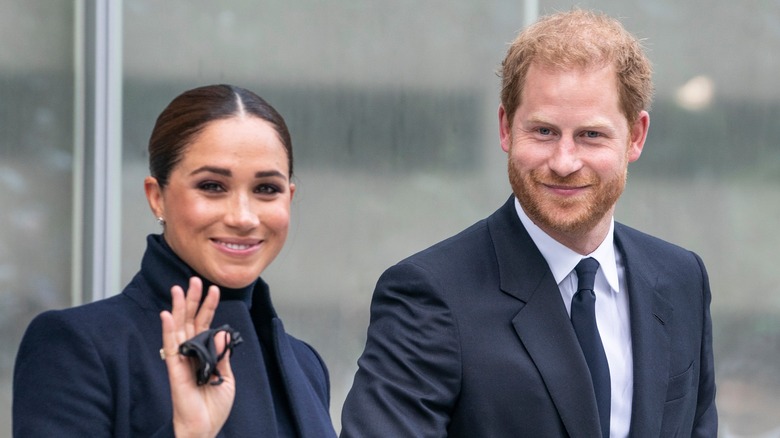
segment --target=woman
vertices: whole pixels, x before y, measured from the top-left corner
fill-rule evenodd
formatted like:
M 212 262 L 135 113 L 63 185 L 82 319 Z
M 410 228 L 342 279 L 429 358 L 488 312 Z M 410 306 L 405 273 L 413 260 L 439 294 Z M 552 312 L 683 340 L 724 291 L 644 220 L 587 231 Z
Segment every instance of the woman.
M 147 200 L 164 233 L 149 236 L 140 271 L 120 295 L 80 307 L 43 313 L 31 322 L 19 349 L 14 376 L 13 428 L 15 436 L 252 436 L 265 437 L 288 436 L 319 437 L 336 436 L 329 417 L 329 386 L 327 370 L 319 355 L 308 345 L 286 334 L 270 302 L 268 287 L 259 276 L 281 251 L 288 231 L 290 206 L 295 188 L 291 181 L 293 157 L 289 133 L 282 117 L 261 98 L 244 89 L 224 84 L 193 89 L 175 98 L 159 116 L 149 142 L 150 174 L 144 183 Z M 209 384 L 197 385 L 192 361 L 178 353 L 180 344 L 207 329 L 227 324 L 239 333 L 243 342 L 222 358 Z M 231 336 L 213 336 L 218 351 L 225 351 Z

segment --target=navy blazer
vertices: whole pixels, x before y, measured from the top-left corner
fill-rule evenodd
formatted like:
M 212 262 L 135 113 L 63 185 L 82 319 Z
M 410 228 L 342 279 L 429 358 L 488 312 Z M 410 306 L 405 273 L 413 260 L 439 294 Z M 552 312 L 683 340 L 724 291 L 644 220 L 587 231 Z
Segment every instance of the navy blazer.
M 601 437 L 595 397 L 586 364 L 557 285 L 546 262 L 518 218 L 512 198 L 494 214 L 457 235 L 403 261 L 387 270 L 379 280 L 373 297 L 366 346 L 342 415 L 342 437 Z M 716 437 L 717 431 L 708 280 L 702 261 L 695 254 L 617 223 L 614 240 L 625 261 L 630 307 L 634 386 L 630 437 Z
M 192 271 L 163 244 L 160 236 L 150 236 L 140 271 L 120 295 L 75 308 L 44 313 L 34 319 L 25 333 L 18 353 L 14 374 L 13 403 L 13 432 L 17 437 L 142 437 L 173 436 L 171 398 L 166 366 L 159 356 L 162 338 L 159 314 L 163 309 L 171 309 L 169 288 L 175 283 L 185 287 Z M 236 347 L 230 360 L 237 384 L 236 398 L 230 415 L 219 437 L 246 436 L 269 437 L 286 436 L 276 421 L 281 415 L 300 437 L 336 437 L 329 415 L 329 384 L 327 370 L 319 355 L 308 345 L 285 333 L 282 323 L 273 310 L 266 283 L 259 279 L 252 293 L 250 310 L 247 297 L 232 297 L 225 293 L 215 315 L 213 327 L 228 323 L 240 332 L 244 342 Z M 266 360 L 273 360 L 279 372 L 271 374 L 266 369 Z M 271 345 L 261 346 L 259 334 L 266 330 Z M 269 375 L 280 375 L 282 381 L 270 380 Z

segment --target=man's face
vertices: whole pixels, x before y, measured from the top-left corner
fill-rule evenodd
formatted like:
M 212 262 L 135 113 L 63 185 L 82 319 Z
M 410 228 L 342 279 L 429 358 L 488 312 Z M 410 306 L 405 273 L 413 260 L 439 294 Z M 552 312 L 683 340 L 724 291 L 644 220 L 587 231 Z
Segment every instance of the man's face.
M 559 70 L 532 65 L 528 71 L 520 105 L 513 116 L 511 127 L 504 107 L 499 108 L 501 146 L 508 154 L 508 171 L 511 185 L 525 212 L 541 228 L 560 242 L 605 231 L 609 226 L 616 202 L 625 187 L 628 163 L 639 159 L 650 121 L 648 114 L 643 110 L 631 127 L 620 109 L 616 75 L 612 67 L 599 68 Z

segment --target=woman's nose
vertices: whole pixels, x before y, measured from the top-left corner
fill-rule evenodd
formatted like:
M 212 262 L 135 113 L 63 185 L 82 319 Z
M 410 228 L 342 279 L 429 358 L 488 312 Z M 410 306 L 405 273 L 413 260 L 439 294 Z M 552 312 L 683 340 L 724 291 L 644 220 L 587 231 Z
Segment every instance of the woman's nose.
M 244 194 L 236 194 L 233 198 L 229 205 L 229 210 L 226 214 L 226 223 L 230 226 L 241 229 L 250 229 L 259 225 L 260 221 L 257 213 L 253 207 L 252 201 L 250 197 Z

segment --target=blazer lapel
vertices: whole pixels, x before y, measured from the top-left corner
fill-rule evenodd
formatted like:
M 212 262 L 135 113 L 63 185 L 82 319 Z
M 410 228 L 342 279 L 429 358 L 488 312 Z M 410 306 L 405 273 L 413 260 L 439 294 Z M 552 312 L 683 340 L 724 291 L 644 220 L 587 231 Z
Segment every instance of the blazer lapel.
M 546 262 L 518 218 L 514 206 L 514 197 L 510 197 L 509 201 L 488 219 L 488 228 L 495 247 L 499 267 L 500 285 L 502 291 L 520 300 L 524 305 L 511 322 L 517 334 L 540 373 L 549 393 L 570 436 L 592 437 L 601 435 L 596 402 L 588 368 L 565 309 L 558 287 Z
M 616 223 L 615 232 L 615 241 L 624 258 L 630 306 L 631 332 L 633 355 L 633 380 L 634 384 L 630 436 L 659 436 L 661 432 L 661 424 L 666 393 L 670 347 L 670 339 L 666 327 L 673 316 L 673 307 L 661 294 L 658 286 L 659 272 L 653 268 L 652 256 L 642 253 L 641 243 L 632 240 L 622 225 Z
M 283 327 L 282 321 L 277 318 L 273 318 L 273 327 L 274 346 L 276 350 L 280 368 L 289 399 L 294 419 L 302 437 L 321 437 L 336 436 L 331 422 L 327 407 L 322 405 L 321 401 L 309 383 L 309 378 L 306 376 L 296 358 Z
M 267 406 L 274 406 L 269 386 L 268 372 L 266 368 L 261 346 L 248 309 L 244 302 L 237 300 L 225 300 L 220 303 L 213 320 L 212 327 L 217 327 L 228 323 L 235 329 L 239 331 L 244 341 L 231 354 L 231 367 L 237 383 L 235 398 L 241 403 L 234 403 L 228 421 L 222 431 L 228 436 L 234 436 L 248 430 L 257 431 L 258 435 L 269 436 L 279 436 L 274 415 L 272 409 L 261 409 Z
M 251 309 L 253 321 L 258 333 L 262 330 L 265 332 L 270 331 L 270 336 L 281 378 L 289 402 L 292 419 L 301 437 L 335 437 L 335 433 L 329 416 L 327 402 L 324 403 L 310 383 L 310 379 L 303 370 L 282 324 L 273 307 L 268 286 L 262 279 L 258 279 L 253 294 L 253 300 Z M 270 398 L 271 392 L 268 388 L 269 405 L 273 407 L 274 403 Z M 278 436 L 276 434 L 257 435 L 259 436 Z M 327 378 L 323 370 L 323 379 Z M 275 417 L 272 423 L 276 424 Z M 264 368 L 263 373 L 267 374 Z

